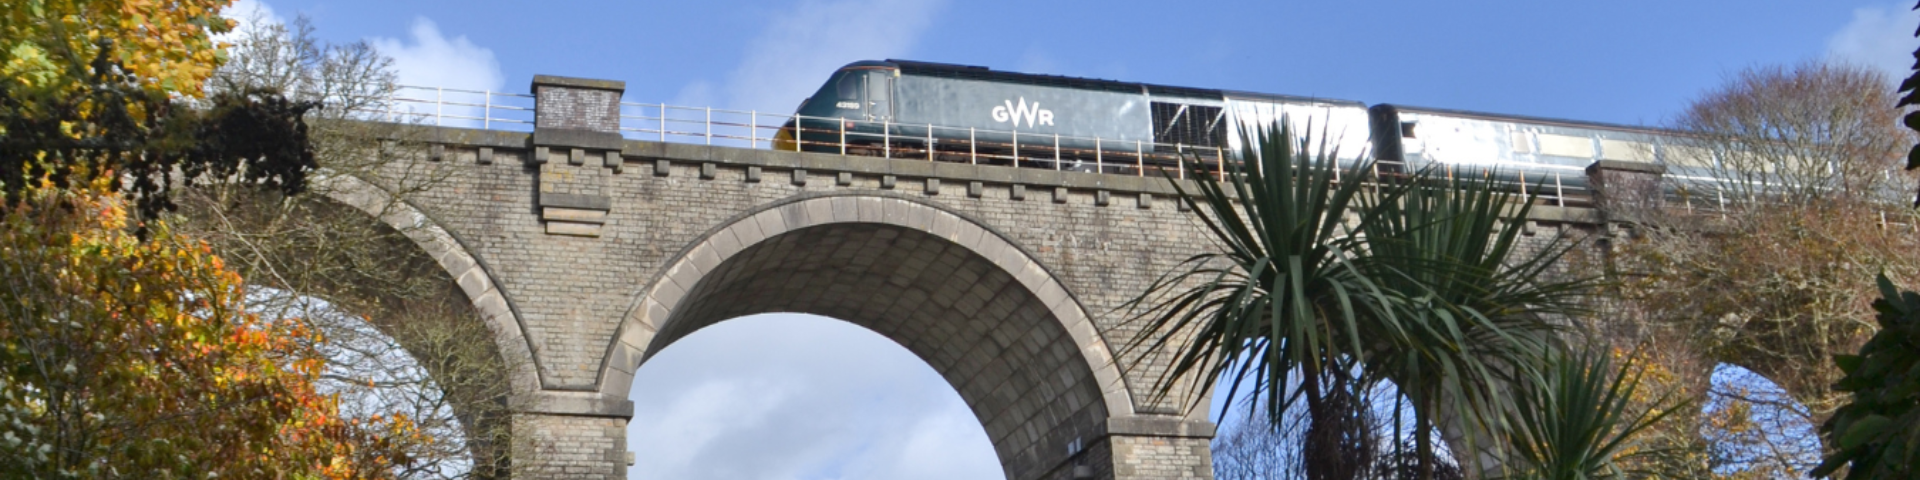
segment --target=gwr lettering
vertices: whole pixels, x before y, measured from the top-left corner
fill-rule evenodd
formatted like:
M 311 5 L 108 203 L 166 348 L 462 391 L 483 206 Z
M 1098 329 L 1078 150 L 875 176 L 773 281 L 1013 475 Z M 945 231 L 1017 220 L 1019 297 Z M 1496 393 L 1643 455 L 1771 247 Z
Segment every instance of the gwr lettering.
M 992 118 L 997 122 L 1002 123 L 1011 121 L 1017 129 L 1023 119 L 1030 128 L 1039 125 L 1054 126 L 1052 110 L 1040 108 L 1039 102 L 1028 104 L 1022 96 L 1017 104 L 1011 100 L 1005 101 L 1005 105 L 993 107 L 991 111 Z

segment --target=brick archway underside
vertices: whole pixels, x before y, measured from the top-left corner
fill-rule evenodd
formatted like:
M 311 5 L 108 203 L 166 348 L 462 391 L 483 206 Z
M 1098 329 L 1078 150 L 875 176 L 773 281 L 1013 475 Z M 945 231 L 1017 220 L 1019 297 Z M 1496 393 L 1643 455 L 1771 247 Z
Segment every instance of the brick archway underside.
M 989 434 L 1009 480 L 1022 480 L 1043 477 L 1065 464 L 1069 442 L 1092 440 L 1109 415 L 1089 366 L 1073 340 L 1042 301 L 1002 268 L 962 246 L 919 230 L 879 223 L 834 223 L 791 230 L 746 248 L 700 278 L 651 341 L 646 351 L 655 353 L 693 331 L 725 320 L 758 313 L 791 312 L 828 316 L 860 325 L 900 343 L 942 374 L 968 404 Z

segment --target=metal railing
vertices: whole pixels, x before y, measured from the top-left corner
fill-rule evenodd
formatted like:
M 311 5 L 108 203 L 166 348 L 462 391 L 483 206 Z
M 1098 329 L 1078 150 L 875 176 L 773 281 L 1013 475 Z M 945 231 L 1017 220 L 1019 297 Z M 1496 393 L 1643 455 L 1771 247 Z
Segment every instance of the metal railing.
M 366 113 L 382 121 L 397 122 L 404 121 L 437 126 L 452 126 L 499 130 L 528 131 L 534 126 L 534 99 L 532 95 L 501 92 L 401 85 L 396 87 L 383 109 Z
M 630 139 L 773 150 L 807 151 L 899 159 L 1076 171 L 1137 176 L 1166 174 L 1183 180 L 1189 176 L 1181 162 L 1198 162 L 1199 170 L 1218 180 L 1224 175 L 1226 151 L 1221 147 L 1070 136 L 1010 130 L 994 130 L 837 117 L 814 117 L 795 114 L 680 106 L 661 103 L 619 102 L 619 134 Z M 535 96 L 504 92 L 399 85 L 382 111 L 368 112 L 375 120 L 511 131 L 531 131 L 535 123 Z M 1535 195 L 1544 205 L 1590 206 L 1592 197 L 1584 187 L 1569 186 L 1559 173 L 1521 173 L 1517 178 L 1501 182 L 1518 193 Z M 1446 175 L 1454 175 L 1454 167 L 1446 167 Z

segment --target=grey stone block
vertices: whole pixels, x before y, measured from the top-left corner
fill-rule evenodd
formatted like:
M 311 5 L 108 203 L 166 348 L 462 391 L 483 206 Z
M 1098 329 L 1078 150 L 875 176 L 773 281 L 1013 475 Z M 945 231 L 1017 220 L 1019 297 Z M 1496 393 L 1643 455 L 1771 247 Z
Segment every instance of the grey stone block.
M 493 159 L 494 149 L 491 147 L 481 147 L 477 149 L 476 158 L 476 163 L 480 165 L 489 165 L 493 163 Z
M 1053 190 L 1052 202 L 1056 204 L 1067 204 L 1069 192 L 1066 187 L 1055 187 Z
M 940 188 L 940 180 L 937 178 L 927 178 L 925 181 L 925 193 L 928 195 L 938 195 Z
M 598 237 L 601 235 L 602 225 L 596 224 L 580 223 L 560 221 L 550 221 L 546 223 L 545 232 L 550 235 L 560 235 L 584 237 Z
M 539 205 L 543 207 L 557 207 L 590 210 L 597 210 L 606 211 L 611 209 L 611 197 L 604 195 L 593 195 L 558 193 L 543 193 L 538 196 Z
M 1108 206 L 1110 202 L 1110 195 L 1108 191 L 1104 190 L 1095 190 L 1095 204 L 1098 206 Z
M 659 177 L 666 177 L 670 175 L 671 171 L 671 161 L 666 159 L 656 159 L 654 163 L 653 174 Z
M 757 183 L 761 181 L 761 173 L 762 175 L 761 167 L 757 166 L 748 166 L 745 175 L 745 181 L 749 183 Z
M 600 150 L 619 150 L 623 148 L 624 140 L 618 133 L 606 131 L 598 131 L 576 128 L 553 128 L 544 127 L 536 128 L 532 135 L 532 141 L 535 146 L 545 146 L 563 148 L 580 148 Z
M 614 80 L 592 79 L 552 75 L 536 74 L 530 83 L 530 90 L 536 90 L 543 86 L 566 87 L 583 89 L 606 90 L 616 92 L 624 92 L 625 81 Z
M 1026 199 L 1026 186 L 1022 184 L 1012 184 L 1010 187 L 1010 198 L 1017 201 Z
M 853 174 L 850 172 L 846 172 L 838 172 L 836 176 L 836 184 L 840 186 L 850 186 L 853 181 Z
M 700 178 L 710 180 L 716 178 L 717 174 L 717 168 L 715 164 L 711 162 L 704 162 L 700 164 Z
M 968 182 L 968 187 L 967 192 L 969 197 L 974 198 L 981 198 L 984 190 L 984 184 L 978 181 Z
M 602 224 L 606 223 L 609 210 L 564 208 L 560 207 L 542 207 L 542 220 L 556 220 L 579 223 Z
M 805 169 L 794 169 L 791 173 L 791 183 L 796 186 L 806 186 L 808 173 Z
M 880 185 L 884 189 L 891 189 L 895 188 L 897 179 L 894 175 L 882 175 Z

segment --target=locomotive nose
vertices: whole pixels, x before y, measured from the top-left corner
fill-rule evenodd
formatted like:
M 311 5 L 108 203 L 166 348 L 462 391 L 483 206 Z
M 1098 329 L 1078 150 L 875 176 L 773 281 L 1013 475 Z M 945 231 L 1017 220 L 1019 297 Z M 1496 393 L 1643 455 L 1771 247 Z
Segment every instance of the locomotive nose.
M 799 151 L 799 144 L 795 136 L 796 123 L 792 120 L 788 120 L 783 126 L 779 128 L 771 141 L 771 149 L 778 151 Z

